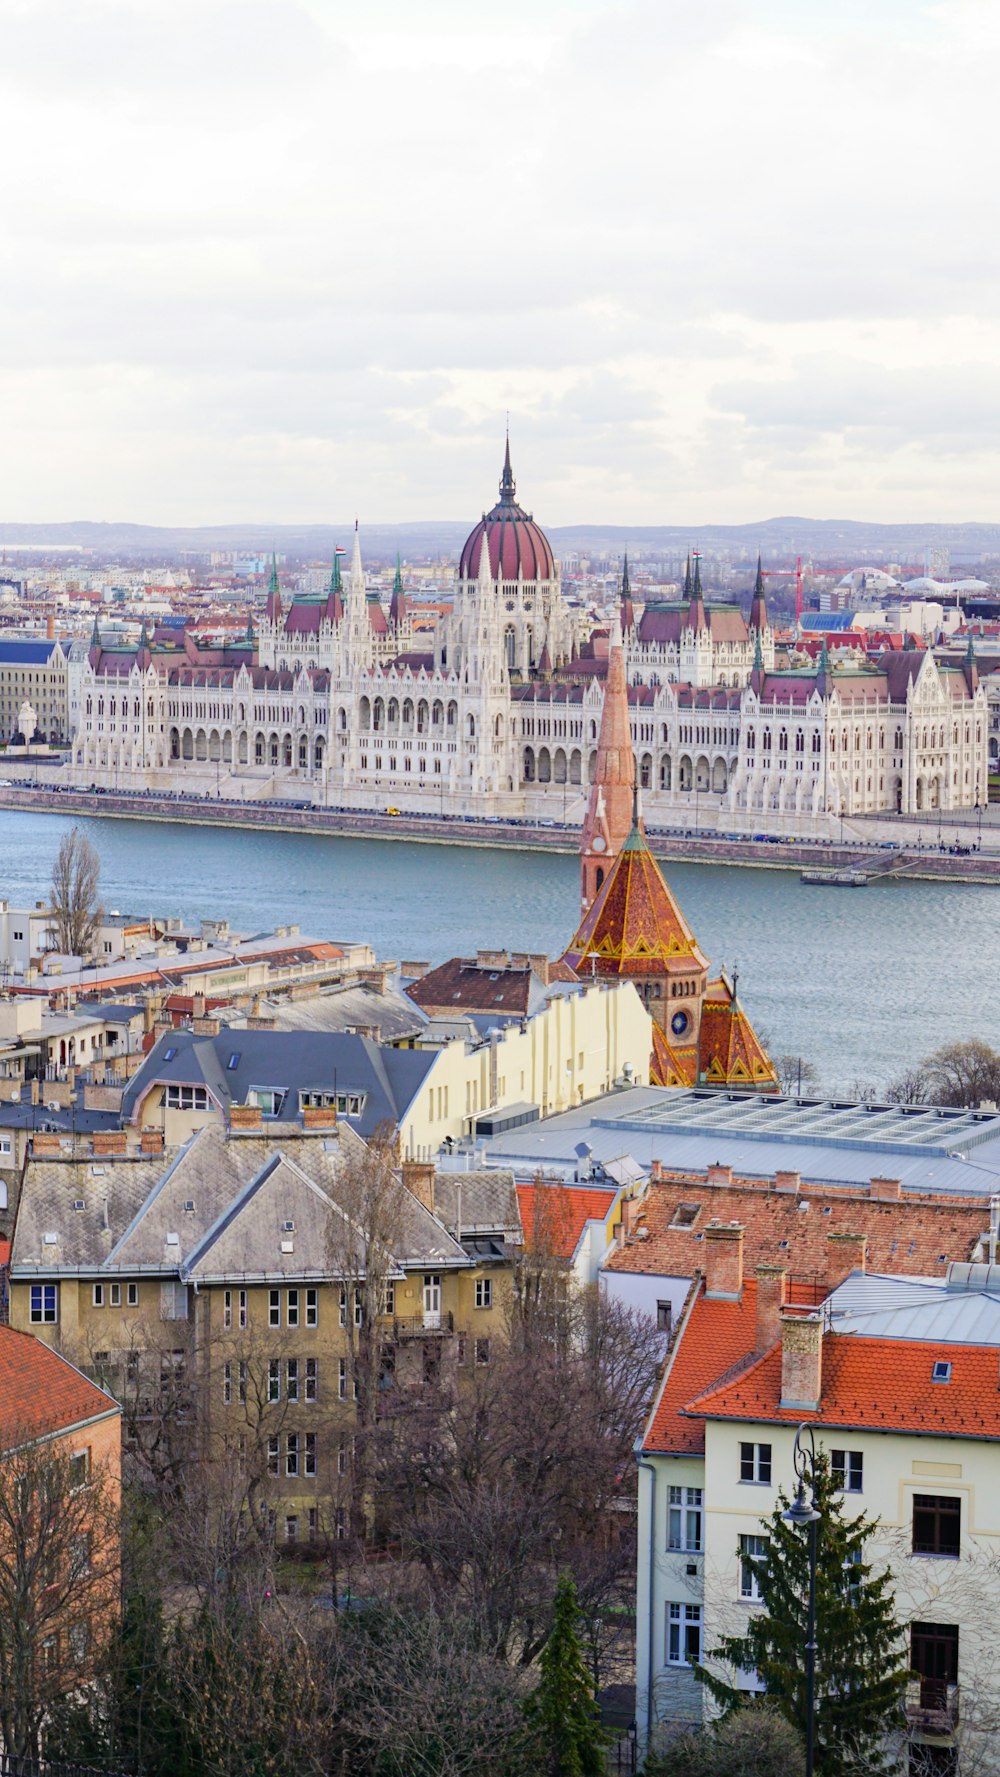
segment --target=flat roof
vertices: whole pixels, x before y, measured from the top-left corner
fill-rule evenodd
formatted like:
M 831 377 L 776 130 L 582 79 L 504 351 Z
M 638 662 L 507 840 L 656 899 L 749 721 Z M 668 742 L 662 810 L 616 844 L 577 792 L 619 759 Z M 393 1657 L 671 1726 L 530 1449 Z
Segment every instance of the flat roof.
M 810 1183 L 866 1184 L 875 1176 L 899 1178 L 906 1189 L 988 1196 L 1000 1189 L 1000 1114 L 923 1106 L 870 1106 L 842 1099 L 808 1099 L 769 1094 L 639 1087 L 614 1092 L 560 1114 L 484 1139 L 488 1165 L 512 1167 L 522 1175 L 529 1168 L 540 1168 L 571 1177 L 581 1168 L 581 1150 L 600 1165 L 628 1154 L 647 1172 L 655 1159 L 670 1170 L 700 1172 L 715 1163 L 730 1165 L 737 1175 L 767 1179 L 780 1170 L 798 1171 Z

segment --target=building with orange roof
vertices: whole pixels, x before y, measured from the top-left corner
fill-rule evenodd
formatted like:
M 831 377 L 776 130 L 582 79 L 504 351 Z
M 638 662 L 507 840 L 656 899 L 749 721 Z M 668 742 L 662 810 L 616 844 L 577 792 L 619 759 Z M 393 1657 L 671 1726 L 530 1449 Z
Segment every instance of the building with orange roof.
M 752 1276 L 744 1266 L 744 1229 L 736 1222 L 706 1225 L 703 1264 L 688 1293 L 641 1446 L 637 1607 L 637 1701 L 639 1733 L 647 1742 L 663 1724 L 701 1719 L 707 1697 L 693 1675 L 725 1635 L 743 1633 L 760 1597 L 747 1557 L 766 1558 L 766 1520 L 794 1485 L 793 1442 L 803 1423 L 829 1461 L 849 1515 L 861 1511 L 877 1523 L 868 1556 L 876 1570 L 890 1569 L 899 1620 L 913 1670 L 898 1753 L 915 1769 L 931 1770 L 992 1769 L 988 1728 L 1000 1699 L 992 1641 L 995 1553 L 1000 1532 L 1000 1283 L 994 1230 L 984 1262 L 955 1262 L 936 1278 L 870 1274 L 864 1270 L 864 1241 L 843 1240 L 841 1277 L 817 1306 L 815 1292 L 780 1263 L 757 1263 Z M 750 1696 L 760 1688 L 754 1672 L 734 1675 Z
M 634 760 L 630 772 L 624 758 L 630 752 L 627 695 L 620 642 L 614 641 L 606 687 L 600 740 L 581 840 L 581 880 L 582 920 L 561 962 L 580 978 L 631 978 L 654 1022 L 649 1078 L 653 1084 L 675 1086 L 751 1086 L 765 1090 L 778 1088 L 777 1074 L 726 976 L 709 980 L 709 964 L 649 848 L 640 811 Z
M 525 1249 L 530 1253 L 540 1253 L 567 1264 L 580 1283 L 594 1283 L 600 1265 L 613 1239 L 613 1229 L 620 1211 L 623 1193 L 621 1189 L 563 1185 L 560 1181 L 539 1179 L 532 1183 L 516 1184 L 516 1190 Z

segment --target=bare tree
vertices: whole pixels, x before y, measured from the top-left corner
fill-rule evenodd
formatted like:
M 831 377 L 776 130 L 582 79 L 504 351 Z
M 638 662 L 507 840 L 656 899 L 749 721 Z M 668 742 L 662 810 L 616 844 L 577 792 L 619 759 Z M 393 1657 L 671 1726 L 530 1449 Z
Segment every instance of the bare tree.
M 773 1057 L 781 1091 L 785 1094 L 814 1093 L 819 1084 L 819 1072 L 812 1063 L 800 1055 L 792 1053 L 783 1053 Z
M 84 834 L 75 827 L 61 840 L 53 867 L 51 890 L 52 911 L 59 950 L 65 954 L 87 957 L 91 952 L 104 914 L 99 897 L 100 861 L 98 853 Z
M 929 1101 L 929 1083 L 925 1072 L 915 1067 L 906 1069 L 888 1081 L 884 1094 L 885 1102 L 892 1104 L 921 1104 Z
M 103 1472 L 84 1473 L 80 1458 L 71 1457 L 49 1442 L 37 1443 L 27 1437 L 0 1456 L 0 1737 L 6 1750 L 17 1758 L 39 1758 L 44 1724 L 54 1705 L 65 1695 L 86 1686 L 98 1668 L 104 1643 L 113 1627 L 117 1611 L 120 1540 L 116 1493 Z
M 1000 1102 L 1000 1055 L 982 1040 L 973 1039 L 946 1045 L 927 1058 L 922 1065 L 926 1101 L 948 1106 L 976 1107 L 985 1101 Z

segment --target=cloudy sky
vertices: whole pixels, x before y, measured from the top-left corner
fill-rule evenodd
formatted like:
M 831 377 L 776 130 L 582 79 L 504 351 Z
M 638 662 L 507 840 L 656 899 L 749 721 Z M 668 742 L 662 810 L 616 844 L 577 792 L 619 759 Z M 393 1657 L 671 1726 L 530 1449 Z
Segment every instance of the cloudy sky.
M 0 521 L 87 518 L 169 523 L 474 517 L 493 496 L 508 408 L 520 496 L 547 522 L 740 522 L 780 513 L 882 519 L 997 519 L 1000 502 L 1000 237 L 996 225 L 1000 5 L 986 0 L 495 0 L 0 0 Z

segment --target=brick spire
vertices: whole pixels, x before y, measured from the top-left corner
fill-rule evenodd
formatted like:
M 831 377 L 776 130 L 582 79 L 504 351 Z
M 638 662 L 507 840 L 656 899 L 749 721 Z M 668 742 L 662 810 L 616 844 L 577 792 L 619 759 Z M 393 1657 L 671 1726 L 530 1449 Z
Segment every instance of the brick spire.
M 620 627 L 616 615 L 611 644 L 596 762 L 581 837 L 581 891 L 583 911 L 588 911 L 632 829 L 635 764 L 630 727 L 625 666 Z

